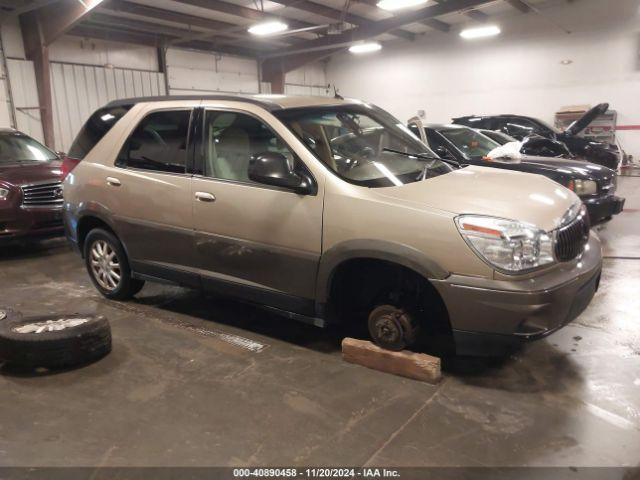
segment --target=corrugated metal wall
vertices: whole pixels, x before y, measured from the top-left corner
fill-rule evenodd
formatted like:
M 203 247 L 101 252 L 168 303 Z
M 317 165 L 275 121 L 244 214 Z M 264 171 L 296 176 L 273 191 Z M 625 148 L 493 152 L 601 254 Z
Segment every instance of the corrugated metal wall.
M 12 97 L 16 121 L 16 128 L 40 141 L 43 141 L 43 131 L 40 117 L 39 102 L 37 91 L 33 61 L 17 59 L 7 59 L 7 65 L 11 87 Z
M 138 96 L 165 95 L 165 85 L 164 74 L 148 71 L 51 62 L 54 114 L 54 129 L 56 146 L 57 150 L 67 151 L 77 133 L 92 112 L 112 100 Z

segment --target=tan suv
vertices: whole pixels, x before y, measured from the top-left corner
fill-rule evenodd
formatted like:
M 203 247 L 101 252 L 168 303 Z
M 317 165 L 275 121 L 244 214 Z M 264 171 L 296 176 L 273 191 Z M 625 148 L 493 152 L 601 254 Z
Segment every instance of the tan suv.
M 415 345 L 419 338 L 444 332 L 452 333 L 458 353 L 470 353 L 496 341 L 540 338 L 563 326 L 585 310 L 599 284 L 602 252 L 577 195 L 542 176 L 459 164 L 438 158 L 399 121 L 377 107 L 355 100 L 276 96 L 229 96 L 142 98 L 112 102 L 92 115 L 74 142 L 69 155 L 82 160 L 64 182 L 66 234 L 82 254 L 94 285 L 107 298 L 124 299 L 136 294 L 147 280 L 169 282 L 234 296 L 320 327 L 341 320 L 368 327 L 372 339 L 385 348 L 400 349 Z

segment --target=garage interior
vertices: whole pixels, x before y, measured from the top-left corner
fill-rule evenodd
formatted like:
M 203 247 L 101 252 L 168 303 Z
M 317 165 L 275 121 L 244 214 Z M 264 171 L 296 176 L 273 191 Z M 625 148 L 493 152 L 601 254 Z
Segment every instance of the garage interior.
M 135 299 L 124 303 L 105 299 L 94 289 L 83 262 L 63 237 L 0 246 L 0 304 L 28 315 L 95 314 L 109 318 L 114 348 L 106 358 L 74 370 L 24 372 L 0 367 L 0 473 L 4 467 L 314 467 L 559 467 L 546 474 L 605 475 L 591 467 L 614 467 L 611 478 L 634 478 L 626 471 L 640 466 L 640 162 L 640 0 L 433 0 L 389 12 L 372 0 L 1 0 L 0 126 L 17 129 L 58 152 L 67 152 L 88 116 L 108 102 L 124 98 L 172 95 L 283 95 L 357 98 L 378 105 L 403 122 L 416 115 L 427 125 L 467 115 L 521 114 L 554 123 L 558 112 L 571 106 L 589 107 L 608 101 L 616 122 L 591 133 L 613 134 L 625 158 L 618 175 L 616 194 L 627 199 L 622 213 L 593 228 L 603 243 L 602 279 L 591 304 L 579 317 L 549 337 L 525 345 L 504 357 L 442 357 L 442 381 L 433 385 L 343 362 L 341 354 L 342 328 L 321 329 L 283 317 L 253 305 L 176 286 L 148 283 Z M 499 36 L 465 40 L 461 32 L 498 25 Z M 263 37 L 249 32 L 250 27 L 286 23 L 284 31 Z M 515 469 L 508 478 L 524 478 L 529 472 Z M 354 54 L 352 46 L 372 51 Z

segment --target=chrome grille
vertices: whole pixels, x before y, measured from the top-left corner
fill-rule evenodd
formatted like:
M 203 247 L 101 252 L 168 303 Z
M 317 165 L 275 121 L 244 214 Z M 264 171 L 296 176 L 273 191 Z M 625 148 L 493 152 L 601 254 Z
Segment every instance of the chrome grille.
M 589 216 L 585 212 L 578 215 L 573 221 L 557 230 L 555 250 L 555 254 L 557 259 L 562 262 L 571 261 L 580 255 L 584 250 L 585 245 L 588 243 L 590 230 Z
M 25 207 L 62 207 L 64 201 L 62 194 L 62 182 L 52 182 L 30 185 L 26 185 L 21 187 L 23 195 L 22 205 Z

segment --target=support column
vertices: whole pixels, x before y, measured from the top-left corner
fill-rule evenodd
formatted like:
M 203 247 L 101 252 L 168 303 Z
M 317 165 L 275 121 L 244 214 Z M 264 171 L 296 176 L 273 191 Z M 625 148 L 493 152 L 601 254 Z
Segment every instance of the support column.
M 55 141 L 53 123 L 53 107 L 51 83 L 51 71 L 50 67 L 48 46 L 45 45 L 42 33 L 42 25 L 36 12 L 29 12 L 29 13 L 21 15 L 20 20 L 26 54 L 28 59 L 33 61 L 40 109 L 40 115 L 44 137 L 44 142 L 50 149 L 55 149 Z
M 263 61 L 261 65 L 261 79 L 263 82 L 267 82 L 271 84 L 271 94 L 284 94 L 285 88 L 285 74 L 282 63 L 279 61 Z

